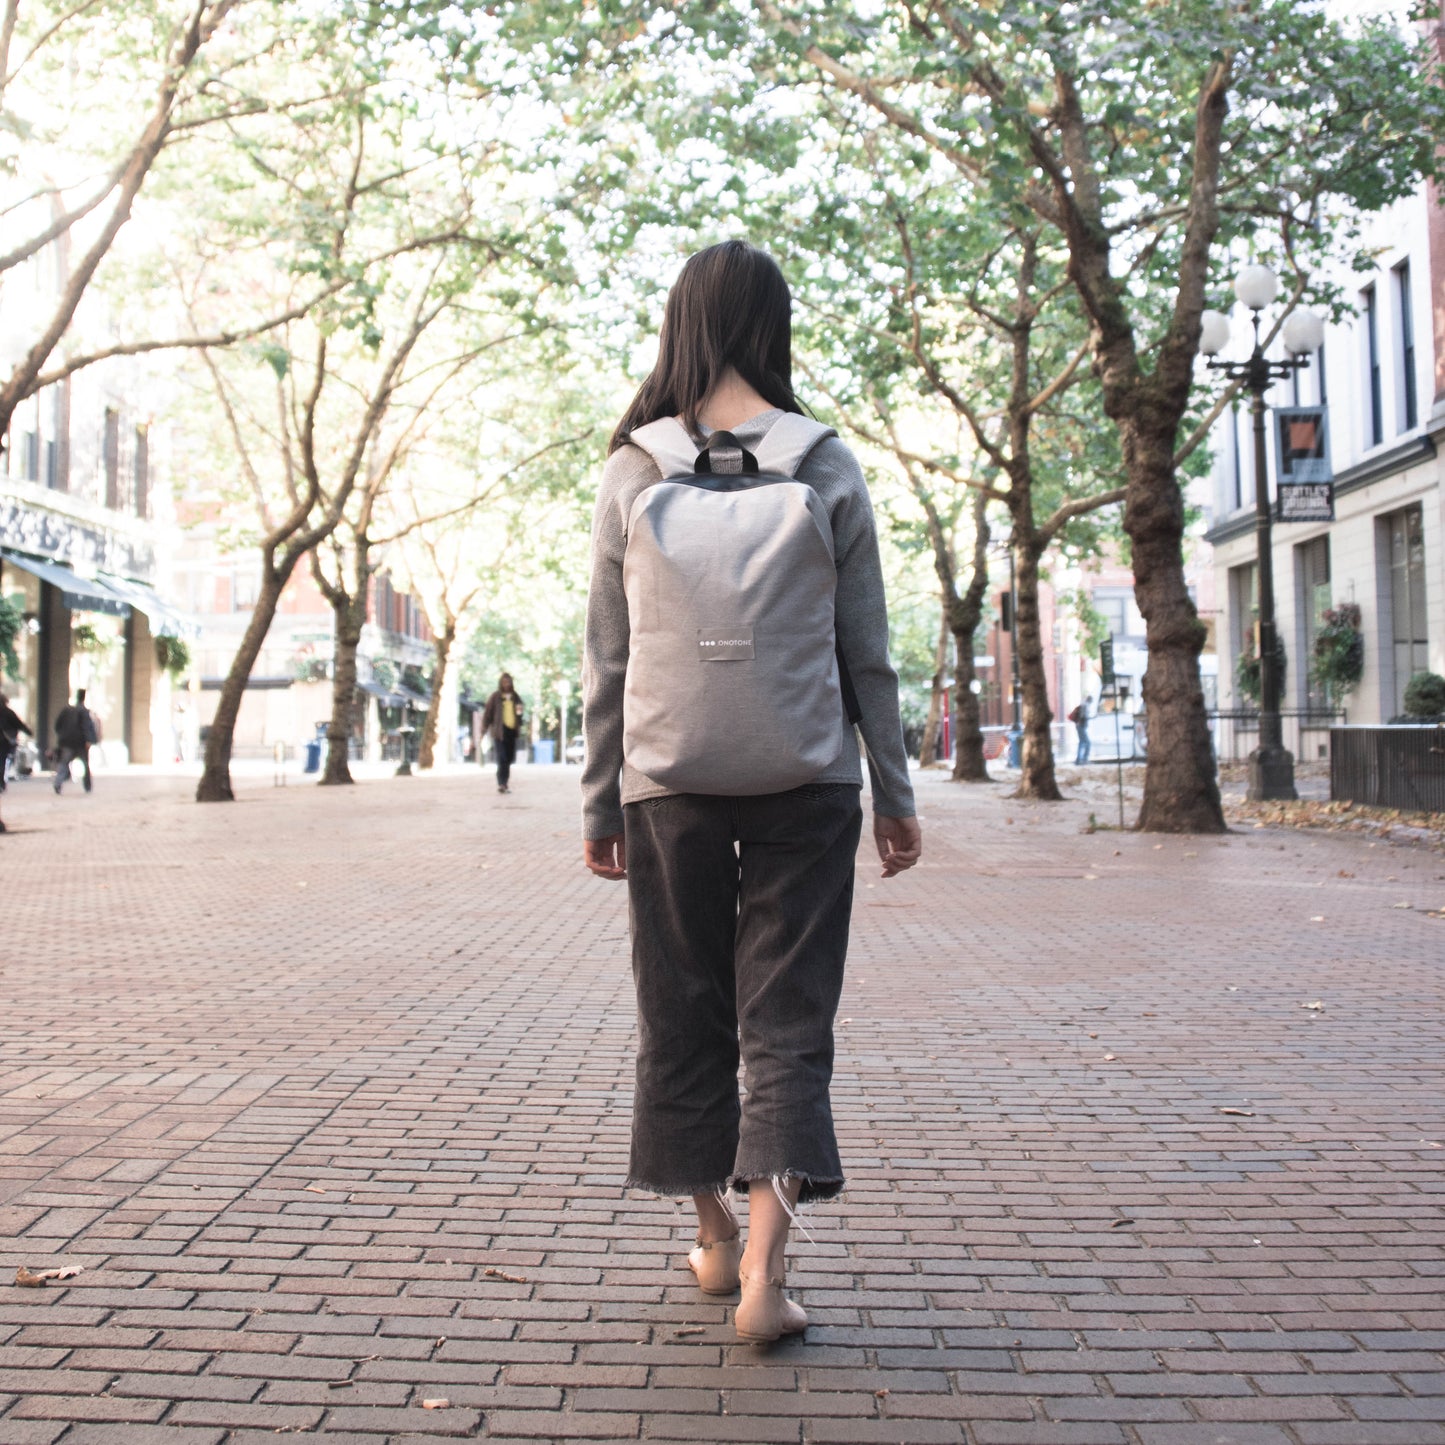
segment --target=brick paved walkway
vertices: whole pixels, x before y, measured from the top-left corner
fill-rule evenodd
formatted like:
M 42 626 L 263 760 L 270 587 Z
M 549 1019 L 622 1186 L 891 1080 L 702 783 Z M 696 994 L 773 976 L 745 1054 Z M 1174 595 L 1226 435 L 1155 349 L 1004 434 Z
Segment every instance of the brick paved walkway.
M 888 886 L 862 874 L 835 1097 L 852 1184 L 793 1253 L 792 1279 L 814 1322 L 805 1340 L 763 1352 L 731 1344 L 727 1306 L 698 1295 L 682 1262 L 688 1231 L 665 1201 L 623 1195 L 631 1028 L 624 895 L 576 866 L 574 774 L 534 769 L 503 799 L 479 776 L 384 781 L 340 791 L 245 783 L 237 806 L 196 808 L 179 778 L 102 778 L 92 798 L 19 784 L 6 797 L 0 1099 L 0 1207 L 6 1268 L 84 1264 L 75 1282 L 33 1291 L 0 1284 L 0 1445 L 240 1445 L 293 1430 L 364 1442 L 453 1438 L 1115 1445 L 1423 1445 L 1445 1441 L 1442 1023 L 1445 858 L 1360 839 L 1255 831 L 1200 841 L 1079 832 L 1086 806 L 1031 807 L 926 779 L 927 865 Z

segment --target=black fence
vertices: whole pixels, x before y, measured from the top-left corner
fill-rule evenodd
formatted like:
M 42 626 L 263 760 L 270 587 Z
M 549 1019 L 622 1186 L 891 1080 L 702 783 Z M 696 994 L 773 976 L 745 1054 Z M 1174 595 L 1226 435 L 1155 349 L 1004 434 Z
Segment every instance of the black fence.
M 1330 732 L 1331 798 L 1410 811 L 1445 812 L 1445 725 L 1339 726 Z
M 1346 720 L 1344 711 L 1318 708 L 1281 710 L 1282 738 L 1284 745 L 1294 756 L 1297 763 L 1320 761 L 1330 756 L 1332 734 Z M 1220 762 L 1235 763 L 1244 761 L 1259 744 L 1259 713 L 1252 709 L 1211 712 L 1208 716 L 1216 757 Z

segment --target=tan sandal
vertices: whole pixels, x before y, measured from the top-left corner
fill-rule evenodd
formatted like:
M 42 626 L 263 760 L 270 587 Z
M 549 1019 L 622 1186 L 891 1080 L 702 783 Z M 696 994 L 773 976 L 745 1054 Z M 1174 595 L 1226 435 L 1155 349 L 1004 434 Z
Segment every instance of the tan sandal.
M 688 1264 L 696 1277 L 699 1288 L 708 1295 L 729 1295 L 738 1289 L 740 1274 L 739 1269 L 742 1252 L 740 1232 L 736 1231 L 729 1238 L 706 1242 L 699 1240 L 688 1256 Z
M 808 1320 L 804 1310 L 784 1294 L 785 1281 L 782 1277 L 768 1278 L 740 1273 L 742 1298 L 735 1312 L 734 1325 L 737 1338 L 746 1343 L 765 1344 L 774 1342 L 784 1335 L 800 1334 L 807 1328 Z

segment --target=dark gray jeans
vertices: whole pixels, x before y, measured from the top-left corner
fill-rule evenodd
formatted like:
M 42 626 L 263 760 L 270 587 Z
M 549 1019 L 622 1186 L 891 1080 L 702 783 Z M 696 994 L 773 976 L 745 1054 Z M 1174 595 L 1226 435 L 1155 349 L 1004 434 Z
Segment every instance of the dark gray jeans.
M 844 1183 L 829 1098 L 834 1051 L 833 1025 L 842 985 L 862 812 L 858 785 L 826 783 L 760 797 L 670 796 L 627 805 L 624 811 L 639 1036 L 629 1186 L 674 1196 L 779 1176 L 799 1178 L 802 1199 L 834 1196 Z M 745 1099 L 739 1105 L 739 1056 L 744 1064 Z

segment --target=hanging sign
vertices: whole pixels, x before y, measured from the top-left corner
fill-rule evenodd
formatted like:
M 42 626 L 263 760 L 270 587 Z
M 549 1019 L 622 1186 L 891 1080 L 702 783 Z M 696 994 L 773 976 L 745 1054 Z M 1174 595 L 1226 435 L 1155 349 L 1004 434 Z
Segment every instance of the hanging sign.
M 1318 522 L 1334 520 L 1333 477 L 1329 448 L 1327 406 L 1317 405 L 1274 408 L 1278 474 L 1276 480 L 1276 513 L 1280 522 Z

